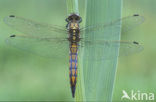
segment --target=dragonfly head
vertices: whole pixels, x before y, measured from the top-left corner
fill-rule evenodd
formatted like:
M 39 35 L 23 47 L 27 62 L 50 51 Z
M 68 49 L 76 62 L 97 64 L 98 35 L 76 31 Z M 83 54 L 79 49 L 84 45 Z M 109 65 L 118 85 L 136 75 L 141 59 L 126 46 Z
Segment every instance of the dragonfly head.
M 79 24 L 82 20 L 80 16 L 78 14 L 72 13 L 74 14 L 69 15 L 67 19 L 66 17 L 66 20 L 68 23 L 66 26 L 67 29 L 79 29 Z
M 74 22 L 81 23 L 82 19 L 78 14 L 72 13 L 74 14 L 69 15 L 67 19 L 66 17 L 66 22 L 70 23 L 68 22 Z

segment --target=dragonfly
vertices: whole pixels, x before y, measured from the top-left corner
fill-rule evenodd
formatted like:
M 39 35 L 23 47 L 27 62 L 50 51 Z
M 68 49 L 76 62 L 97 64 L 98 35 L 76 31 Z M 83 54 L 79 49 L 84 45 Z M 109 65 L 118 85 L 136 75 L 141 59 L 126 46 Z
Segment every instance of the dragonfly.
M 34 52 L 35 53 L 42 56 L 46 56 L 54 58 L 64 59 L 68 59 L 69 61 L 69 73 L 70 83 L 72 95 L 73 99 L 75 97 L 75 93 L 77 80 L 78 58 L 78 52 L 82 52 L 81 51 L 80 47 L 84 48 L 85 47 L 92 47 L 96 46 L 96 50 L 99 51 L 104 51 L 102 50 L 105 45 L 105 49 L 110 48 L 120 48 L 121 55 L 126 55 L 130 53 L 133 53 L 138 52 L 142 50 L 142 47 L 138 42 L 134 41 L 128 42 L 130 41 L 112 40 L 106 40 L 108 39 L 102 40 L 92 40 L 92 39 L 88 37 L 84 37 L 83 35 L 88 34 L 92 34 L 92 32 L 101 31 L 99 30 L 107 31 L 111 28 L 116 28 L 120 27 L 121 23 L 128 22 L 132 22 L 132 24 L 130 25 L 125 25 L 124 27 L 129 30 L 139 25 L 144 21 L 143 17 L 136 14 L 122 18 L 106 24 L 105 23 L 94 25 L 89 25 L 84 27 L 80 27 L 80 23 L 82 22 L 82 19 L 80 15 L 75 13 L 72 13 L 65 19 L 67 23 L 66 27 L 64 27 L 56 25 L 52 25 L 40 23 L 27 19 L 13 15 L 8 16 L 4 18 L 4 22 L 9 26 L 14 29 L 22 33 L 23 34 L 13 34 L 8 37 L 6 41 L 7 43 L 8 44 L 26 51 Z M 103 55 L 97 56 L 97 61 L 100 60 L 110 58 L 114 55 L 104 54 Z M 119 33 L 120 32 L 116 32 L 115 34 Z M 90 59 L 86 59 L 84 60 L 88 60 Z

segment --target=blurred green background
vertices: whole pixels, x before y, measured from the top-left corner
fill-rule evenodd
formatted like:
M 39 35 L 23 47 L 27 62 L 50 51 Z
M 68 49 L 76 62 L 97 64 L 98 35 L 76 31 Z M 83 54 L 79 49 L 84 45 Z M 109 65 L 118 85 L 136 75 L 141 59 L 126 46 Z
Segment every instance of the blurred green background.
M 113 100 L 116 101 L 116 100 L 120 101 L 123 94 L 122 95 L 122 90 L 124 90 L 130 94 L 131 90 L 143 92 L 149 93 L 151 92 L 156 94 L 156 62 L 155 64 L 156 58 L 156 45 L 155 47 L 156 39 L 156 28 L 155 30 L 156 24 L 156 5 L 156 1 L 154 0 L 123 0 L 123 16 L 129 15 L 137 13 L 145 17 L 145 22 L 135 29 L 134 29 L 126 34 L 123 34 L 122 40 L 123 39 L 127 39 L 134 40 L 139 42 L 143 45 L 144 49 L 141 53 L 135 54 L 132 56 L 128 56 L 121 58 L 119 58 L 119 61 L 117 70 L 117 74 L 115 84 L 114 94 Z
M 0 0 L 0 100 L 40 100 L 72 100 L 68 76 L 68 64 L 64 64 L 64 63 L 55 59 L 49 59 L 31 54 L 9 46 L 5 43 L 5 39 L 12 34 L 18 33 L 4 24 L 3 19 L 4 17 L 12 14 L 16 15 L 36 21 L 50 24 L 59 25 L 66 25 L 65 18 L 68 16 L 66 12 L 66 0 Z M 123 17 L 137 13 L 145 17 L 145 22 L 135 29 L 126 33 L 122 35 L 122 39 L 130 40 L 134 40 L 140 42 L 144 46 L 144 50 L 141 53 L 130 56 L 119 58 L 115 84 L 114 88 L 113 101 L 120 101 L 122 94 L 122 90 L 126 90 L 128 93 L 132 90 L 139 90 L 142 92 L 151 92 L 156 93 L 156 57 L 156 45 L 155 47 L 156 39 L 155 33 L 156 19 L 155 21 L 156 15 L 156 0 L 123 0 Z M 79 0 L 80 15 L 84 18 L 84 11 L 85 7 L 84 0 Z

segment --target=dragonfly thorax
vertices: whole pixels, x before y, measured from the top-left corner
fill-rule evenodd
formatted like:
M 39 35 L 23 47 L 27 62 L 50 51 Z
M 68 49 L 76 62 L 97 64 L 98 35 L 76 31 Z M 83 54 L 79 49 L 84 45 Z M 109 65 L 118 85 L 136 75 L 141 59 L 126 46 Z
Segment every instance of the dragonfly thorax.
M 80 41 L 80 34 L 79 36 L 80 31 L 79 24 L 81 21 L 81 17 L 79 15 L 75 14 L 71 14 L 66 20 L 68 22 L 67 27 L 66 25 L 69 34 L 69 38 L 67 39 L 72 43 L 70 44 L 75 43 L 76 43 Z
M 69 37 L 68 40 L 72 43 L 76 43 L 80 41 L 80 39 L 79 34 L 74 33 L 76 34 L 72 33 L 68 35 L 70 36 Z
M 79 29 L 79 23 L 75 22 L 71 22 L 70 24 L 69 22 L 69 29 L 73 29 L 74 30 Z

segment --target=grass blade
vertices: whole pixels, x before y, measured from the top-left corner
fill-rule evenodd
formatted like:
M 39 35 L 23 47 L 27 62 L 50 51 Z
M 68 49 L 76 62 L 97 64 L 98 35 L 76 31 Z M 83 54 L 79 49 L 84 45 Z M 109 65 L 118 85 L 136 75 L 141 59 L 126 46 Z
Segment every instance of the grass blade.
M 78 4 L 78 0 L 66 0 L 67 8 L 67 14 L 75 13 L 79 14 Z
M 85 91 L 86 101 L 104 101 L 108 102 L 112 101 L 112 97 L 114 82 L 116 70 L 117 62 L 117 58 L 113 58 L 115 59 L 107 60 L 96 61 L 94 60 L 83 60 L 83 64 L 84 80 Z M 86 21 L 86 26 L 91 25 L 101 24 L 102 22 L 104 23 L 108 23 L 115 20 L 120 18 L 121 16 L 121 0 L 87 0 L 87 4 Z M 112 28 L 108 29 L 105 29 L 107 33 L 103 33 L 102 29 L 101 31 L 93 32 L 89 34 L 87 34 L 84 36 L 92 40 L 106 39 L 107 41 L 108 39 L 115 40 L 120 40 L 120 33 L 113 35 L 116 32 L 120 32 L 120 29 Z M 83 58 L 85 59 L 96 59 L 96 56 L 99 56 L 100 53 L 102 57 L 103 54 L 113 53 L 111 49 L 106 50 L 104 45 L 103 48 L 103 52 L 99 53 L 97 53 L 97 48 L 96 46 L 94 47 L 85 47 L 84 49 Z M 118 49 L 119 48 L 115 49 L 117 55 L 118 53 Z M 90 57 L 86 58 L 87 57 L 86 54 L 90 55 L 88 56 Z

